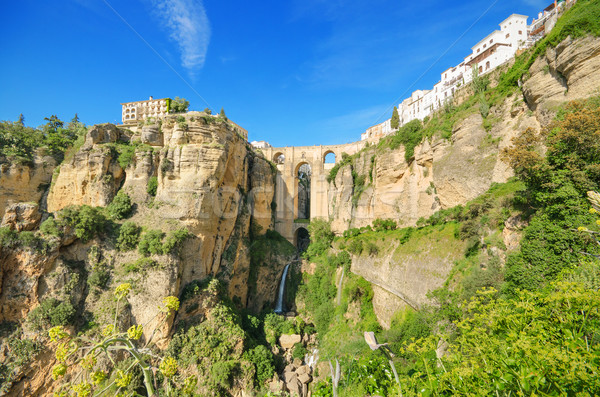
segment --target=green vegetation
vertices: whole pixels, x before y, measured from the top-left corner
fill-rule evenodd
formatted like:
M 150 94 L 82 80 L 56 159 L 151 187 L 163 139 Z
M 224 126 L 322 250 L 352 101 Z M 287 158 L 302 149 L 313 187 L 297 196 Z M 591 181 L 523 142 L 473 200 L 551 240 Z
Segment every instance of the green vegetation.
M 73 337 L 61 326 L 55 326 L 47 332 L 54 350 L 57 364 L 52 367 L 52 376 L 54 380 L 60 379 L 67 374 L 69 367 L 82 371 L 81 376 L 72 378 L 58 385 L 56 393 L 62 395 L 72 392 L 80 396 L 103 394 L 118 395 L 122 392 L 135 393 L 139 390 L 150 396 L 156 395 L 156 388 L 158 384 L 165 396 L 175 396 L 175 390 L 189 393 L 196 382 L 195 377 L 186 377 L 177 374 L 179 370 L 175 359 L 167 356 L 159 357 L 147 354 L 146 348 L 152 341 L 156 330 L 161 327 L 171 314 L 179 309 L 179 300 L 175 297 L 165 297 L 156 316 L 160 319 L 155 330 L 143 345 L 140 339 L 144 333 L 144 327 L 140 325 L 133 325 L 125 331 L 120 329 L 118 318 L 120 304 L 127 304 L 127 298 L 132 286 L 126 283 L 118 286 L 115 290 L 116 305 L 113 323 L 105 326 L 101 335 L 97 335 L 94 339 Z M 152 366 L 157 367 L 156 373 L 152 370 Z
M 35 356 L 42 351 L 42 344 L 38 341 L 21 337 L 19 330 L 13 332 L 9 336 L 2 340 L 2 344 L 4 351 L 3 359 L 0 363 L 0 394 L 5 395 L 10 390 L 13 383 L 18 380 L 18 369 L 28 367 Z M 3 321 L 2 326 L 7 324 Z
M 117 193 L 113 200 L 107 207 L 107 211 L 109 216 L 113 219 L 120 220 L 128 217 L 132 210 L 132 205 L 130 196 L 122 190 Z
M 416 119 L 405 124 L 394 134 L 381 140 L 377 148 L 389 148 L 393 150 L 397 149 L 402 144 L 405 148 L 405 161 L 410 162 L 414 156 L 414 149 L 422 140 L 423 136 L 423 126 L 420 120 Z
M 169 109 L 169 113 L 184 113 L 188 111 L 189 105 L 189 101 L 188 101 L 184 98 L 180 98 L 177 96 L 172 101 L 171 99 Z
M 239 312 L 227 297 L 222 285 L 215 279 L 194 283 L 185 289 L 184 294 L 186 301 L 195 300 L 202 302 L 210 301 L 212 308 L 208 317 L 202 321 L 192 319 L 186 324 L 181 324 L 167 350 L 167 354 L 177 359 L 179 366 L 198 376 L 198 385 L 207 395 L 227 396 L 233 385 L 244 379 L 251 379 L 259 389 L 273 376 L 275 369 L 274 358 L 264 336 L 270 334 L 273 324 L 281 331 L 281 322 L 289 323 L 281 317 L 271 313 L 266 316 L 263 323 L 259 318 Z
M 43 330 L 51 326 L 64 326 L 69 325 L 73 322 L 76 310 L 70 302 L 59 301 L 58 299 L 50 298 L 43 301 L 34 309 L 29 313 L 27 319 L 31 326 L 35 330 Z
M 86 131 L 85 125 L 79 122 L 77 114 L 65 129 L 64 123 L 54 115 L 44 119 L 48 122 L 43 126 L 35 129 L 24 125 L 24 121 L 22 117 L 17 122 L 3 121 L 0 122 L 0 157 L 5 157 L 21 163 L 31 164 L 36 151 L 41 149 L 53 156 L 60 162 L 63 158 L 65 151 L 80 137 L 84 136 Z
M 391 118 L 391 127 L 394 131 L 395 130 L 399 128 L 399 117 L 398 110 L 396 106 L 394 106 Z
M 117 248 L 122 251 L 126 251 L 135 249 L 138 245 L 140 237 L 141 228 L 133 222 L 125 222 L 119 229 L 119 235 L 117 239 Z
M 395 261 L 414 255 L 454 255 L 458 259 L 444 286 L 428 295 L 433 304 L 397 312 L 388 331 L 382 332 L 375 321 L 365 324 L 371 310 L 369 285 L 346 271 L 341 304 L 336 306 L 337 258 L 333 250 L 319 241 L 311 261 L 318 263 L 313 276 L 306 275 L 299 296 L 316 325 L 323 357 L 340 358 L 344 375 L 338 391 L 341 395 L 371 394 L 415 396 L 420 395 L 553 395 L 599 394 L 600 386 L 596 362 L 600 348 L 600 260 L 600 245 L 597 241 L 599 198 L 595 208 L 590 212 L 585 192 L 600 189 L 600 121 L 600 98 L 571 103 L 558 112 L 557 120 L 539 134 L 529 129 L 517 137 L 503 155 L 515 170 L 516 178 L 504 184 L 495 184 L 483 195 L 465 205 L 439 211 L 427 219 L 419 219 L 417 228 L 396 229 L 396 223 L 377 219 L 371 227 L 350 229 L 332 243 L 336 250 L 347 250 L 355 255 L 380 257 L 383 253 Z M 387 342 L 398 368 L 400 389 L 389 372 L 380 372 L 386 361 L 378 352 L 368 352 L 360 334 L 361 329 L 376 331 L 379 342 Z M 506 252 L 502 231 L 509 219 L 513 222 L 526 221 L 520 248 L 509 254 L 503 267 L 500 251 Z M 331 395 L 332 385 L 323 381 L 312 390 L 315 396 Z M 445 355 L 437 359 L 435 350 L 444 345 Z M 371 367 L 365 363 L 374 359 L 380 363 Z M 388 248 L 393 242 L 398 246 L 394 252 Z M 542 143 L 547 149 L 545 153 L 540 150 Z
M 152 254 L 158 255 L 175 254 L 179 254 L 179 249 L 183 243 L 190 235 L 186 228 L 181 228 L 168 233 L 165 240 L 165 233 L 159 230 L 150 230 L 144 233 L 139 241 L 138 248 L 139 253 L 144 256 L 148 256 Z
M 156 176 L 153 176 L 148 179 L 147 186 L 147 192 L 150 196 L 155 197 L 157 192 L 158 184 L 158 180 Z

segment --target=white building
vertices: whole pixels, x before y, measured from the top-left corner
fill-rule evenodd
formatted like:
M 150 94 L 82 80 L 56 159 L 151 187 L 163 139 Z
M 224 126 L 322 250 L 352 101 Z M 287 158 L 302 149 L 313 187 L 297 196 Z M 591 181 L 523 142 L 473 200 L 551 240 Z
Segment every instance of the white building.
M 121 103 L 122 107 L 122 120 L 123 124 L 137 124 L 137 122 L 146 120 L 148 117 L 156 119 L 161 118 L 168 114 L 169 107 L 171 100 L 170 98 L 155 99 L 150 95 L 149 100 L 124 103 Z
M 255 148 L 261 149 L 268 148 L 272 147 L 269 143 L 263 140 L 264 141 L 253 141 L 251 142 L 251 146 L 253 146 Z
M 501 30 L 495 30 L 484 38 L 471 48 L 472 52 L 459 65 L 449 68 L 441 73 L 440 81 L 430 90 L 415 90 L 410 97 L 401 102 L 398 106 L 401 126 L 415 119 L 423 119 L 452 99 L 456 90 L 462 86 L 471 82 L 474 66 L 480 74 L 488 73 L 513 58 L 518 50 L 530 46 L 544 34 L 548 32 L 549 28 L 544 29 L 545 23 L 555 5 L 551 4 L 540 15 L 538 19 L 533 21 L 530 27 L 527 23 L 528 16 L 513 14 L 499 24 Z M 360 136 L 362 140 L 370 139 L 391 133 L 388 119 L 387 121 L 367 129 L 365 133 Z M 575 2 L 570 0 L 566 3 Z
M 517 50 L 524 48 L 527 44 L 528 33 L 527 16 L 517 14 L 513 14 L 500 23 L 501 30 L 494 31 L 472 47 L 472 54 L 466 57 L 464 64 L 470 68 L 474 66 L 478 68 L 479 73 L 484 74 L 498 67 L 514 57 Z

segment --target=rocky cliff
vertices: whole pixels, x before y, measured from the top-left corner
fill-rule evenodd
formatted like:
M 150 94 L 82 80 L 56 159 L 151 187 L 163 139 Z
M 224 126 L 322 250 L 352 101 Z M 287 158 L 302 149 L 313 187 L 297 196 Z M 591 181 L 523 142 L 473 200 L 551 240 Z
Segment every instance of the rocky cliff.
M 513 175 L 512 170 L 500 159 L 500 151 L 511 144 L 511 139 L 528 128 L 539 130 L 552 120 L 559 105 L 569 100 L 586 98 L 600 93 L 600 80 L 597 71 L 600 67 L 600 38 L 590 37 L 574 40 L 569 37 L 537 59 L 523 79 L 521 92 L 508 97 L 491 108 L 485 121 L 478 108 L 473 108 L 453 126 L 451 136 L 447 139 L 435 134 L 415 147 L 413 156 L 407 163 L 403 146 L 393 150 L 384 144 L 369 147 L 354 157 L 350 163 L 340 168 L 329 186 L 329 211 L 333 230 L 339 234 L 350 227 L 361 227 L 369 225 L 377 218 L 391 218 L 403 226 L 414 226 L 420 218 L 427 218 L 439 210 L 462 205 L 486 192 L 494 182 L 505 182 Z M 377 259 L 366 255 L 354 256 L 352 270 L 374 284 L 374 303 L 381 323 L 387 326 L 395 309 L 408 305 L 414 307 L 427 302 L 425 294 L 442 286 L 453 266 L 452 249 L 444 249 L 449 254 L 445 259 L 436 257 L 435 247 L 424 248 L 416 254 L 391 254 L 397 248 L 392 244 L 389 248 L 390 254 L 381 254 Z M 456 105 L 468 98 L 459 91 Z M 506 245 L 514 248 L 514 241 L 507 241 Z M 470 87 L 464 87 L 464 91 L 470 94 Z M 365 185 L 356 183 L 361 177 Z

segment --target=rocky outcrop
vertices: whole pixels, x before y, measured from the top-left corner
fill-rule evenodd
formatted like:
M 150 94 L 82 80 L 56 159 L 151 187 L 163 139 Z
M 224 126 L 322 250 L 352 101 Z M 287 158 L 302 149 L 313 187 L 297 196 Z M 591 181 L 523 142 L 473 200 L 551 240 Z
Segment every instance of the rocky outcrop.
M 532 110 L 536 110 L 542 103 L 546 109 L 550 109 L 558 103 L 571 100 L 584 98 L 594 94 L 594 91 L 600 88 L 600 76 L 597 72 L 600 68 L 600 38 L 591 36 L 574 40 L 570 36 L 553 48 L 548 48 L 545 54 L 537 59 L 529 70 L 529 77 L 524 81 L 522 89 L 528 104 Z
M 47 200 L 49 212 L 54 212 L 70 205 L 106 206 L 110 203 L 122 184 L 125 174 L 117 160 L 118 155 L 112 147 L 102 144 L 119 142 L 124 143 L 129 142 L 129 135 L 124 131 L 117 128 L 111 124 L 104 124 L 91 127 L 86 136 L 85 143 L 77 153 L 70 159 L 65 160 L 61 165 L 58 175 L 54 181 Z
M 528 115 L 525 107 L 519 99 L 509 98 L 503 105 L 498 107 L 491 116 L 497 120 L 488 133 L 484 128 L 482 116 L 477 113 L 471 114 L 455 126 L 451 138 L 447 140 L 439 137 L 424 141 L 416 147 L 414 159 L 406 163 L 403 147 L 393 150 L 386 148 L 374 148 L 361 152 L 360 156 L 350 165 L 342 167 L 329 187 L 329 212 L 332 216 L 332 229 L 340 233 L 348 227 L 359 227 L 370 225 L 376 218 L 391 218 L 406 226 L 414 225 L 420 217 L 429 217 L 438 210 L 464 204 L 488 190 L 493 182 L 504 182 L 512 175 L 512 171 L 499 157 L 499 152 L 508 145 L 514 136 L 528 127 L 540 128 L 534 115 Z M 364 178 L 366 187 L 360 194 L 356 193 L 352 172 Z
M 37 203 L 17 203 L 9 206 L 6 210 L 0 224 L 0 227 L 7 227 L 18 232 L 23 231 L 31 231 L 37 227 L 42 216 L 39 210 L 39 207 Z
M 23 164 L 4 158 L 0 158 L 0 218 L 4 216 L 5 211 L 7 207 L 13 204 L 24 202 L 40 203 L 46 189 L 52 179 L 53 171 L 56 166 L 56 162 L 54 158 L 50 156 L 43 156 L 38 154 L 34 158 L 31 164 Z
M 48 273 L 53 266 L 58 256 L 58 249 L 54 249 L 48 252 L 25 248 L 18 248 L 12 249 L 0 246 L 0 322 L 5 321 L 20 322 L 25 318 L 28 312 L 38 304 L 43 293 L 40 289 L 40 279 Z
M 414 232 L 409 242 L 404 244 L 396 238 L 387 236 L 380 240 L 371 242 L 378 247 L 378 255 L 370 255 L 364 251 L 361 255 L 352 255 L 351 271 L 369 281 L 374 287 L 373 305 L 379 321 L 385 327 L 389 327 L 394 313 L 398 310 L 410 307 L 417 310 L 423 305 L 430 302 L 426 294 L 441 287 L 446 281 L 455 261 L 463 257 L 466 242 L 457 239 L 454 235 L 454 226 L 447 225 L 442 229 L 434 230 L 426 234 L 419 231 Z
M 88 132 L 84 145 L 72 158 L 61 166 L 48 198 L 48 211 L 56 211 L 69 205 L 107 206 L 120 188 L 127 192 L 136 204 L 136 211 L 131 220 L 149 228 L 166 231 L 185 226 L 192 234 L 180 252 L 179 277 L 182 284 L 209 276 L 218 276 L 227 282 L 232 297 L 236 296 L 245 302 L 248 294 L 249 256 L 244 240 L 248 235 L 251 218 L 261 229 L 269 229 L 273 223 L 271 205 L 274 192 L 273 174 L 269 163 L 249 150 L 247 144 L 226 121 L 214 118 L 203 118 L 192 112 L 185 116 L 167 117 L 161 124 L 143 126 L 138 135 L 109 124 L 94 126 Z M 117 159 L 118 155 L 115 145 L 140 142 L 158 147 L 152 150 L 146 145 L 129 146 L 135 154 L 124 170 Z M 154 176 L 158 183 L 155 196 L 151 196 L 147 190 L 148 182 Z

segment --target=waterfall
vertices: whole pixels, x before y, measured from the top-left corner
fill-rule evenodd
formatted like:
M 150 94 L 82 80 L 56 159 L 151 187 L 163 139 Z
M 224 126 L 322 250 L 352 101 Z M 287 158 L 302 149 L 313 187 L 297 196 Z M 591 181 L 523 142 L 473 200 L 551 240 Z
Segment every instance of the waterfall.
M 344 275 L 345 268 L 342 268 L 342 272 L 339 283 L 338 288 L 336 302 L 338 306 L 341 304 L 341 300 L 342 286 Z
M 287 264 L 284 269 L 282 277 L 280 283 L 279 287 L 277 300 L 275 309 L 274 310 L 275 313 L 280 314 L 284 313 L 284 307 L 283 303 L 285 291 L 285 284 L 287 276 L 289 265 L 291 264 Z

